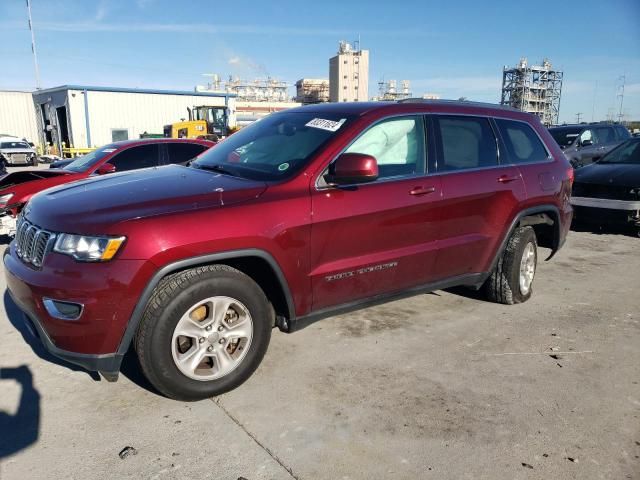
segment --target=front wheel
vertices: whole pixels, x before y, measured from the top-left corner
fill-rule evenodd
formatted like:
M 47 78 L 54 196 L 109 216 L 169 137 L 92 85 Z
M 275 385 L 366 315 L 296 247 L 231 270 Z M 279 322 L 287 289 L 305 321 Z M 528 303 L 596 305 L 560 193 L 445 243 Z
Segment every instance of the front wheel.
M 484 291 L 489 300 L 499 303 L 508 304 L 523 303 L 531 297 L 537 262 L 537 244 L 535 232 L 531 226 L 519 227 L 511 234 L 506 247 L 499 259 L 494 270 L 484 284 Z
M 163 394 L 174 399 L 191 401 L 218 395 L 237 387 L 250 377 L 260 363 L 268 347 L 273 323 L 273 314 L 267 299 L 258 285 L 249 277 L 237 270 L 225 265 L 210 265 L 184 271 L 166 278 L 157 287 L 148 304 L 136 335 L 135 345 L 142 370 L 150 382 Z

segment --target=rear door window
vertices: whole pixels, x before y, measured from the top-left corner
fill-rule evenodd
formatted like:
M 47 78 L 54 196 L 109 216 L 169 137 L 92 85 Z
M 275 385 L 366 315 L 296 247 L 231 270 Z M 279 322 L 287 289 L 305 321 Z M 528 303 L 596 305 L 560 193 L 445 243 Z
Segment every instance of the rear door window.
M 169 163 L 174 164 L 184 164 L 193 159 L 198 155 L 207 149 L 207 147 L 196 143 L 168 143 L 167 145 L 169 157 Z
M 158 166 L 159 162 L 159 151 L 158 144 L 149 144 L 129 148 L 118 154 L 109 160 L 109 163 L 113 164 L 116 168 L 116 172 L 128 171 L 131 170 Z
M 548 159 L 548 154 L 539 137 L 527 123 L 501 119 L 495 119 L 496 123 L 506 147 L 510 163 L 530 163 L 543 162 Z
M 615 128 L 617 136 L 618 141 L 622 141 L 626 140 L 631 137 L 630 133 L 629 132 L 625 127 L 621 126 L 616 126 Z
M 612 127 L 595 127 L 593 130 L 595 139 L 594 144 L 606 144 L 611 143 L 615 141 L 614 131 Z
M 486 118 L 475 117 L 441 116 L 435 115 L 434 121 L 439 137 L 439 152 L 437 166 L 438 172 L 444 172 L 465 170 L 486 167 L 492 167 L 497 165 L 497 149 L 496 140 L 489 122 Z

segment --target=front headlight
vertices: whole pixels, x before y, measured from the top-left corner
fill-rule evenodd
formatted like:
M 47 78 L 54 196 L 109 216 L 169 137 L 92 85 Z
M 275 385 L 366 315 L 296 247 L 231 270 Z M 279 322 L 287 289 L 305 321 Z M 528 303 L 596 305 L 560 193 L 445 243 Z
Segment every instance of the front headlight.
M 8 193 L 10 194 L 7 194 L 0 196 L 0 207 L 5 207 L 14 195 L 13 193 Z
M 112 259 L 125 241 L 126 237 L 96 237 L 63 233 L 58 235 L 53 250 L 56 252 L 72 256 L 76 261 L 93 262 L 107 261 Z

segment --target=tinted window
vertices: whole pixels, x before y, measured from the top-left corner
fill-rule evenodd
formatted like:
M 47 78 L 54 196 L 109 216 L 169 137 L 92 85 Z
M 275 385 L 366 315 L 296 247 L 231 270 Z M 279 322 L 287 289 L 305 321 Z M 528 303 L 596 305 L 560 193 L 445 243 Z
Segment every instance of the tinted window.
M 577 137 L 579 137 L 584 128 L 578 127 L 558 127 L 549 129 L 549 131 L 554 139 L 560 147 L 565 148 L 573 144 Z
M 622 140 L 621 141 L 629 139 L 631 136 L 629 132 L 625 127 L 621 126 L 616 126 L 618 127 L 615 127 L 617 135 L 618 140 Z
M 520 163 L 541 162 L 546 160 L 548 155 L 542 143 L 537 135 L 529 125 L 525 123 L 506 120 L 497 119 L 496 122 L 500 131 L 502 138 L 506 145 L 511 163 Z
M 438 160 L 438 171 L 453 171 L 484 167 L 497 166 L 497 150 L 495 137 L 487 119 L 470 117 L 443 117 L 435 116 L 435 121 L 440 133 L 441 141 L 441 150 Z
M 425 165 L 424 144 L 424 130 L 422 117 L 415 116 L 391 119 L 381 122 L 369 128 L 348 147 L 346 153 L 360 153 L 374 156 L 378 163 L 380 178 L 408 175 L 424 172 Z
M 198 144 L 188 143 L 171 143 L 167 144 L 169 156 L 169 163 L 173 164 L 178 163 L 183 164 L 194 158 L 205 150 L 206 150 L 206 147 Z
M 118 148 L 117 145 L 106 145 L 85 155 L 78 157 L 64 167 L 66 170 L 70 170 L 76 172 L 83 172 L 89 169 L 105 156 L 111 154 Z
M 640 165 L 640 139 L 632 139 L 622 144 L 603 157 L 602 159 L 598 161 L 598 164 L 615 163 Z
M 594 135 L 594 144 L 604 144 L 614 142 L 615 140 L 614 132 L 613 127 L 596 127 L 593 129 Z
M 109 162 L 115 166 L 117 172 L 126 171 L 136 169 L 152 167 L 158 165 L 158 144 L 152 144 L 150 145 L 142 145 L 125 150 L 109 160 Z

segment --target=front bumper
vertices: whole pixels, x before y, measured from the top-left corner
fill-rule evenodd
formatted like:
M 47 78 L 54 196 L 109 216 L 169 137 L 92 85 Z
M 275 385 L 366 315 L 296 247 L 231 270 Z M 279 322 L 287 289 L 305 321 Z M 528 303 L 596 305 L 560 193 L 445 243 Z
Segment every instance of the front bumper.
M 68 256 L 51 253 L 47 255 L 41 270 L 37 270 L 21 261 L 16 255 L 13 242 L 4 256 L 4 263 L 7 288 L 16 305 L 26 314 L 45 347 L 52 354 L 89 370 L 110 373 L 116 373 L 129 345 L 121 345 L 122 338 L 140 293 L 135 285 L 145 285 L 144 261 L 118 260 L 102 264 L 76 262 Z M 66 320 L 51 316 L 44 304 L 45 297 L 85 305 L 81 315 L 77 320 Z
M 590 197 L 571 197 L 571 203 L 573 206 L 597 208 L 631 211 L 635 211 L 640 210 L 640 201 L 632 201 L 609 199 Z

